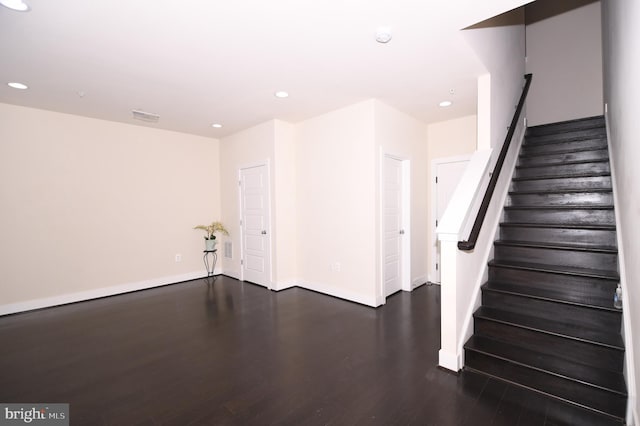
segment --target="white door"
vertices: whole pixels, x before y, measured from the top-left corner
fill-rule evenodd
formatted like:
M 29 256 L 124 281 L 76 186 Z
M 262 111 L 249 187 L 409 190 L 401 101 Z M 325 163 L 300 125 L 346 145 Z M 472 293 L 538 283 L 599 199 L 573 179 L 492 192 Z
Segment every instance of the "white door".
M 269 186 L 267 165 L 244 168 L 240 171 L 241 224 L 242 236 L 242 279 L 248 281 L 268 287 L 270 283 L 270 244 L 269 221 Z
M 440 221 L 445 210 L 459 182 L 461 177 L 465 170 L 469 160 L 467 159 L 455 159 L 436 163 L 435 171 L 436 177 L 435 204 L 435 221 L 433 234 L 435 239 L 435 267 L 433 273 L 436 283 L 440 283 L 440 247 L 435 234 L 435 229 Z
M 403 186 L 402 161 L 386 156 L 385 155 L 383 176 L 384 182 L 383 218 L 384 251 L 384 263 L 383 267 L 384 275 L 384 296 L 386 297 L 402 289 L 402 240 L 404 232 L 402 228 L 402 192 Z

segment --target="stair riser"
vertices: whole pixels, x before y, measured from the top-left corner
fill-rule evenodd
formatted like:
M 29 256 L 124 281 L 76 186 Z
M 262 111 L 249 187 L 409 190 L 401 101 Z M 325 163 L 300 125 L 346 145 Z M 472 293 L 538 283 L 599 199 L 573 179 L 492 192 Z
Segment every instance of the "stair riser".
M 494 258 L 500 261 L 507 262 L 511 261 L 518 262 L 527 262 L 548 265 L 555 265 L 613 271 L 617 270 L 617 253 L 609 253 L 563 250 L 542 248 L 526 247 L 496 245 L 494 249 Z
M 567 193 L 537 194 L 519 193 L 514 193 L 510 194 L 507 201 L 507 205 L 520 206 L 547 206 L 570 205 L 613 205 L 613 197 L 611 192 L 569 192 Z
M 607 140 L 603 138 L 601 139 L 592 139 L 572 141 L 551 143 L 547 144 L 529 144 L 527 141 L 523 144 L 520 155 L 523 156 L 547 154 L 570 151 L 592 149 L 602 149 L 607 148 Z
M 555 290 L 562 289 L 568 293 L 573 293 L 580 296 L 594 297 L 613 300 L 613 297 L 618 281 L 613 279 L 605 279 L 559 274 L 544 272 L 523 270 L 493 266 L 489 266 L 489 280 L 517 285 L 532 286 L 545 290 Z
M 529 167 L 524 168 L 520 167 L 516 168 L 515 177 L 520 178 L 526 177 L 527 178 L 536 177 L 559 176 L 567 177 L 572 176 L 576 176 L 588 174 L 605 174 L 610 173 L 609 162 L 594 162 L 592 163 L 587 163 L 560 165 Z
M 486 307 L 492 307 L 503 310 L 560 321 L 567 324 L 574 324 L 591 328 L 601 328 L 604 330 L 609 330 L 613 333 L 619 333 L 621 324 L 621 311 L 609 311 L 565 304 L 504 293 L 495 292 L 487 289 L 483 289 L 482 296 L 482 304 Z
M 541 144 L 558 142 L 569 141 L 579 139 L 591 139 L 606 138 L 606 129 L 602 128 L 595 128 L 593 129 L 580 130 L 544 135 L 527 135 L 526 140 L 526 144 Z
M 515 241 L 562 243 L 569 242 L 597 246 L 601 246 L 616 247 L 616 233 L 612 230 L 584 229 L 556 228 L 520 227 L 514 226 L 502 226 L 500 229 L 500 236 L 502 240 Z
M 518 165 L 521 166 L 541 166 L 555 164 L 563 164 L 569 162 L 604 160 L 608 160 L 608 151 L 605 149 L 598 149 L 600 150 L 585 151 L 566 153 L 561 153 L 532 156 L 523 156 L 519 158 Z
M 580 405 L 589 407 L 616 417 L 623 418 L 626 410 L 626 398 L 618 394 L 570 380 L 562 378 L 540 371 L 513 363 L 497 357 L 470 350 L 465 350 L 465 364 L 469 367 L 501 379 L 521 384 L 553 396 L 568 400 Z
M 525 209 L 521 210 L 517 209 L 509 209 L 505 210 L 504 217 L 504 222 L 527 223 L 534 223 L 538 224 L 549 223 L 555 224 L 596 225 L 614 225 L 615 219 L 613 210 L 609 209 L 562 209 L 556 210 L 552 209 L 536 210 L 529 210 Z
M 596 128 L 601 128 L 605 126 L 605 122 L 604 117 L 600 116 L 585 119 L 556 123 L 535 126 L 527 128 L 527 136 L 545 135 L 565 132 L 591 129 Z
M 620 372 L 623 366 L 623 351 L 586 342 L 570 339 L 512 325 L 504 324 L 478 317 L 474 317 L 474 328 L 476 334 L 507 342 L 519 342 L 520 345 L 539 350 L 541 348 L 554 347 L 558 352 L 566 354 L 569 358 L 581 363 L 604 369 L 611 369 Z

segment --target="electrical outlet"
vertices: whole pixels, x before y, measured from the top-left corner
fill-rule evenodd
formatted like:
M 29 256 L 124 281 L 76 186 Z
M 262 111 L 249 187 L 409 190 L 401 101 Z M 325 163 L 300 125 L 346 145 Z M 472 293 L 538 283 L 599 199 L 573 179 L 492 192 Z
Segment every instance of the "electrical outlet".
M 333 262 L 330 266 L 331 271 L 334 272 L 340 272 L 341 268 L 341 264 L 338 262 Z
M 176 254 L 175 257 L 175 262 L 177 263 L 181 262 L 182 258 L 181 254 Z

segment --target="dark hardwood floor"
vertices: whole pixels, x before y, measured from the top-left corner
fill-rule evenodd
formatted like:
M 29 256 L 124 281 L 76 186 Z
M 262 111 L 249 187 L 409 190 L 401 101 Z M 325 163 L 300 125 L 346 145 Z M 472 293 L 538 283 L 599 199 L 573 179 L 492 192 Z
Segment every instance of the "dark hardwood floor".
M 123 295 L 0 318 L 0 402 L 70 402 L 71 425 L 483 425 L 525 425 L 602 424 L 590 414 L 475 373 L 450 374 L 437 367 L 440 332 L 440 288 L 426 285 L 410 293 L 399 293 L 388 299 L 386 306 L 374 309 L 296 288 L 277 293 L 226 277 L 218 277 L 213 284 L 199 280 Z

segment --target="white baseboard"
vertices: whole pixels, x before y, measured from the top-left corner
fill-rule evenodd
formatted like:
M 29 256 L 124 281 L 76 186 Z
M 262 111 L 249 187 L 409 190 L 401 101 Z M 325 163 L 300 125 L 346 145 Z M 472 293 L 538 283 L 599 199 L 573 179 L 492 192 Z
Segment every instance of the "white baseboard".
M 375 296 L 365 296 L 361 294 L 351 292 L 343 289 L 306 281 L 298 281 L 297 284 L 298 287 L 314 291 L 350 301 L 372 307 L 377 307 L 378 306 Z
M 424 276 L 420 276 L 413 279 L 412 282 L 411 286 L 412 290 L 422 285 L 426 284 L 428 280 L 426 275 L 422 275 Z
M 439 353 L 439 366 L 447 369 L 457 373 L 460 369 L 460 362 L 457 355 L 455 353 L 451 353 L 440 349 L 438 355 Z
M 628 405 L 626 420 L 628 426 L 636 426 L 640 425 L 640 418 L 636 409 L 636 396 L 629 394 L 627 403 Z
M 280 291 L 288 289 L 297 286 L 296 282 L 292 280 L 288 281 L 278 282 L 272 283 L 272 285 L 271 290 L 276 291 Z
M 72 303 L 121 294 L 175 283 L 202 278 L 207 275 L 201 271 L 193 272 L 182 274 L 157 278 L 136 282 L 94 289 L 90 290 L 31 300 L 10 304 L 0 305 L 0 316 L 5 315 Z
M 0 305 L 0 316 L 72 303 L 121 294 L 191 280 L 205 278 L 207 274 L 200 271 L 157 278 L 107 287 L 43 298 L 30 300 L 11 304 Z M 380 306 L 374 295 L 370 297 L 343 289 L 306 281 L 295 281 L 291 280 L 273 284 L 272 290 L 279 291 L 294 287 L 298 287 L 372 307 Z M 222 273 L 232 278 L 239 279 L 235 274 L 216 269 L 215 274 L 218 275 Z
M 236 279 L 240 281 L 240 277 L 239 274 L 232 271 L 223 271 L 221 273 L 228 277 Z

